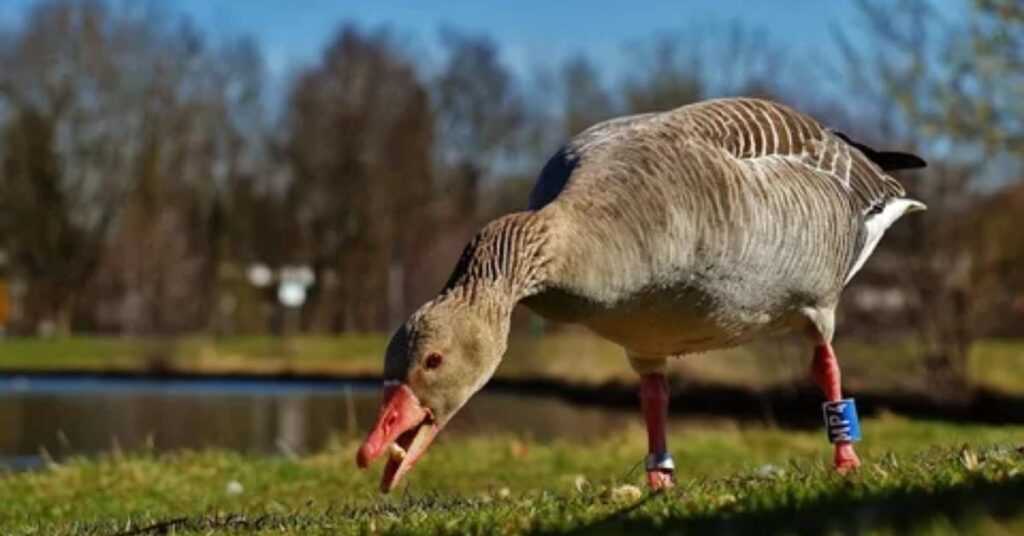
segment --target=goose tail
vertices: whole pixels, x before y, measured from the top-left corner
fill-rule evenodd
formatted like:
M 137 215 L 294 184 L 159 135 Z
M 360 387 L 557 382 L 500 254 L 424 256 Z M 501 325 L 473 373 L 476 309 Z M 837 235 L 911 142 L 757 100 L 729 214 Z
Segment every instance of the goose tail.
M 887 229 L 896 221 L 904 215 L 912 212 L 923 211 L 928 208 L 925 204 L 917 200 L 909 198 L 896 198 L 888 201 L 879 212 L 869 215 L 864 222 L 864 239 L 862 248 L 851 268 L 844 283 L 848 283 L 863 266 L 874 250 Z
M 923 168 L 927 167 L 927 163 L 924 159 L 917 155 L 910 153 L 895 151 L 883 151 L 877 150 L 867 145 L 854 140 L 846 134 L 836 131 L 831 131 L 837 136 L 845 142 L 861 151 L 866 157 L 880 167 L 883 171 L 892 171 Z

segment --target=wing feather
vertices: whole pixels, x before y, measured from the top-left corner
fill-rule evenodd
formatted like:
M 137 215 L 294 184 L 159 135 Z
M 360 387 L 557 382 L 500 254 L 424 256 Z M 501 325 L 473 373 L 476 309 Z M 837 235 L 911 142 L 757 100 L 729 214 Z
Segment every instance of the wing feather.
M 679 109 L 690 116 L 697 138 L 717 146 L 740 160 L 774 159 L 783 158 L 797 163 L 837 182 L 847 190 L 858 209 L 865 215 L 891 199 L 904 197 L 905 189 L 866 155 L 861 145 L 852 143 L 844 136 L 836 135 L 805 115 L 773 102 L 756 99 L 733 98 L 707 101 Z

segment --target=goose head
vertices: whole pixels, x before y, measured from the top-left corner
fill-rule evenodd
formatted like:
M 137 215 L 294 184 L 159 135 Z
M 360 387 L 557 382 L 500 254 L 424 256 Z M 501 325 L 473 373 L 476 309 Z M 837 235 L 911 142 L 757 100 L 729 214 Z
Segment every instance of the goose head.
M 383 492 L 389 492 L 416 463 L 448 421 L 492 376 L 505 350 L 508 327 L 508 316 L 490 314 L 478 304 L 468 303 L 457 295 L 448 295 L 426 304 L 394 333 L 386 352 L 384 370 L 385 381 L 381 406 L 376 422 L 357 454 L 357 463 L 362 469 L 386 452 L 388 456 L 380 486 Z

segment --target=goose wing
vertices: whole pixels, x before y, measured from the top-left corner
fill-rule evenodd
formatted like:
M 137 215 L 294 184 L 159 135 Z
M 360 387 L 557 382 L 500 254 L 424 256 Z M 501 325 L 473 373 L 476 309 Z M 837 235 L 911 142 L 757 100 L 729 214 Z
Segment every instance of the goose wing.
M 713 145 L 735 158 L 762 168 L 763 173 L 781 176 L 792 175 L 793 167 L 780 164 L 795 163 L 814 175 L 833 182 L 843 188 L 862 220 L 861 231 L 857 239 L 856 255 L 848 271 L 847 282 L 857 272 L 871 254 L 887 228 L 905 213 L 926 208 L 922 203 L 905 197 L 906 193 L 901 184 L 885 173 L 885 169 L 908 169 L 926 166 L 925 161 L 913 154 L 877 151 L 852 140 L 848 136 L 828 130 L 809 117 L 784 106 L 766 100 L 734 98 L 708 101 L 687 107 L 695 137 Z
M 905 196 L 905 190 L 897 181 L 887 174 L 860 149 L 843 138 L 824 128 L 808 116 L 770 101 L 734 98 L 708 101 L 690 107 L 688 115 L 693 125 L 695 136 L 723 150 L 735 158 L 765 165 L 780 159 L 797 164 L 842 186 L 856 206 L 865 215 L 880 210 L 887 200 Z

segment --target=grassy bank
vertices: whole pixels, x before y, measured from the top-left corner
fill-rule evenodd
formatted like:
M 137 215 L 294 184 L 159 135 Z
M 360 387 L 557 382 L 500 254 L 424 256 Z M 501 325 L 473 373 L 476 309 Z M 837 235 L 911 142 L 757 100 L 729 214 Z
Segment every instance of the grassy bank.
M 888 416 L 864 422 L 866 441 L 858 446 L 864 465 L 854 474 L 842 477 L 826 469 L 829 450 L 821 432 L 789 432 L 724 423 L 689 425 L 672 430 L 670 441 L 680 469 L 680 487 L 657 498 L 641 492 L 642 473 L 636 466 L 644 450 L 642 430 L 627 430 L 619 437 L 586 445 L 565 443 L 539 444 L 511 436 L 441 441 L 412 473 L 406 489 L 386 498 L 374 493 L 380 465 L 363 473 L 353 469 L 354 444 L 337 444 L 321 454 L 302 459 L 260 458 L 218 451 L 187 452 L 161 456 L 144 453 L 108 456 L 95 461 L 77 460 L 38 472 L 0 475 L 0 534 L 107 534 L 141 529 L 141 534 L 290 534 L 475 532 L 583 531 L 587 532 L 755 529 L 762 533 L 787 527 L 819 532 L 826 529 L 870 529 L 883 532 L 1018 533 L 1024 529 L 1024 427 L 993 427 L 916 422 Z
M 372 376 L 379 375 L 387 337 L 377 334 L 332 337 L 302 336 L 285 339 L 268 337 L 242 337 L 228 338 L 186 337 L 172 341 L 136 341 L 128 339 L 82 337 L 54 340 L 32 339 L 0 339 L 0 370 L 76 371 L 181 372 L 204 374 L 315 374 L 348 376 L 359 375 Z M 575 384 L 594 385 L 611 381 L 632 382 L 636 380 L 617 346 L 583 332 L 574 332 L 546 337 L 514 336 L 497 376 L 507 378 L 555 379 Z M 746 386 L 754 389 L 806 381 L 810 353 L 806 346 L 777 340 L 711 354 L 691 356 L 671 362 L 672 372 L 691 381 Z M 917 357 L 921 353 L 910 344 L 894 342 L 871 344 L 859 341 L 840 341 L 837 346 L 843 368 L 845 386 L 856 392 L 926 391 L 926 365 Z M 1010 394 L 1024 394 L 1024 341 L 985 340 L 974 345 L 969 376 L 972 384 Z

